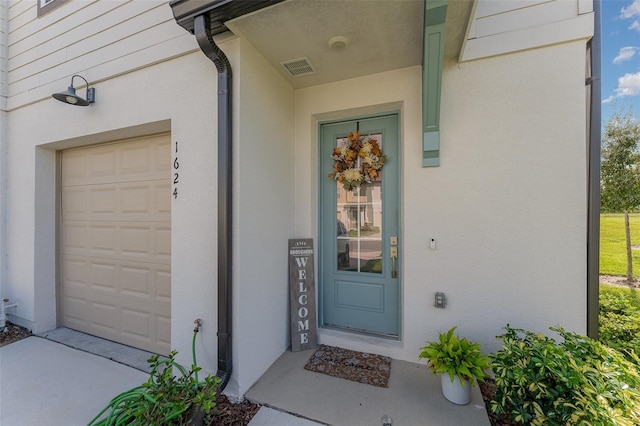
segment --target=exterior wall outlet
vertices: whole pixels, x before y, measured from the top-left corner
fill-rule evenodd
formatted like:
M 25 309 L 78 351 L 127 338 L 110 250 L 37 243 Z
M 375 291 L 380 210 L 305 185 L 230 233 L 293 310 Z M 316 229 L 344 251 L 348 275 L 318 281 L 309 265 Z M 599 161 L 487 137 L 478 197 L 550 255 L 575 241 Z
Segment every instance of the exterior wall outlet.
M 444 309 L 446 305 L 446 297 L 444 293 L 440 292 L 436 292 L 435 295 L 435 307 L 438 308 Z

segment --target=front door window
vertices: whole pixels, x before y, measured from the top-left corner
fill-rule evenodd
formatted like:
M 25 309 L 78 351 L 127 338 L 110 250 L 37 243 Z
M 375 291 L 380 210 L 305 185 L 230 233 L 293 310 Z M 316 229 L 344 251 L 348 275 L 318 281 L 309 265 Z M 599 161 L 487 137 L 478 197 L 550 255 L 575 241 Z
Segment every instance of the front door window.
M 343 189 L 341 182 L 336 182 L 337 190 L 337 229 L 338 269 L 342 271 L 351 271 L 382 274 L 383 265 L 382 258 L 382 236 L 383 232 L 382 209 L 382 181 L 378 180 L 370 183 L 363 183 L 360 187 L 349 190 Z M 382 134 L 368 135 L 381 145 Z M 344 138 L 338 138 L 336 145 L 338 149 L 344 142 Z

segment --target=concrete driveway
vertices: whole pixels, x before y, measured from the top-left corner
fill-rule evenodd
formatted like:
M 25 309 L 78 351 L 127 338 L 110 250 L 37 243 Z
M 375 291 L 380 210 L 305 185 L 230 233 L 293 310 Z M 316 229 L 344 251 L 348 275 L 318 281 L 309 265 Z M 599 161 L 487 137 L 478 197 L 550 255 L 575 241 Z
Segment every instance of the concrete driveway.
M 106 406 L 113 397 L 122 392 L 139 385 L 148 379 L 148 374 L 136 369 L 120 364 L 99 356 L 77 350 L 43 338 L 33 336 L 0 348 L 0 424 L 4 426 L 33 426 L 37 425 L 60 426 L 85 425 Z

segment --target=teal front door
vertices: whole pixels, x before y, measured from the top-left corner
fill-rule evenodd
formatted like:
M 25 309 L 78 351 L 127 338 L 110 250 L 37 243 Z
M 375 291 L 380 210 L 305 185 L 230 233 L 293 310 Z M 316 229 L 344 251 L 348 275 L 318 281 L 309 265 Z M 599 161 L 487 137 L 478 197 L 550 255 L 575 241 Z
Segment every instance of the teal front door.
M 343 329 L 390 337 L 398 337 L 400 327 L 400 309 L 399 304 L 400 286 L 399 219 L 400 215 L 399 182 L 399 134 L 397 113 L 378 117 L 323 124 L 320 130 L 320 198 L 319 281 L 321 285 L 321 326 Z M 386 158 L 378 176 L 358 186 L 345 189 L 344 183 L 328 177 L 334 170 L 334 150 L 343 148 L 352 132 L 359 132 L 363 146 L 369 142 L 361 158 L 365 158 L 366 150 L 377 144 Z M 354 169 L 370 173 L 359 159 Z

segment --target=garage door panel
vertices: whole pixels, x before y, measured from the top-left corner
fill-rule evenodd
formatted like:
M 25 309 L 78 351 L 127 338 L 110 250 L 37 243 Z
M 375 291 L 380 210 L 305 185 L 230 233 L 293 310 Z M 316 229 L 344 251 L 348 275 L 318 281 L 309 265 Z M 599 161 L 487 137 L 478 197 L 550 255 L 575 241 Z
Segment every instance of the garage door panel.
M 149 175 L 153 170 L 153 161 L 154 151 L 153 146 L 136 144 L 132 144 L 129 146 L 124 148 L 119 152 L 120 158 L 120 174 L 125 175 L 131 175 L 136 176 L 141 174 L 144 175 Z
M 157 264 L 116 259 L 107 259 L 96 257 L 82 257 L 69 255 L 63 258 L 63 267 L 65 271 L 63 279 L 64 293 L 78 297 L 89 298 L 93 297 L 104 302 L 117 299 L 121 301 L 111 302 L 125 306 L 129 303 L 139 302 L 157 305 L 164 308 L 170 307 L 171 285 L 170 265 Z M 113 299 L 102 299 L 103 295 Z M 93 295 L 86 295 L 89 291 Z
M 64 280 L 70 283 L 75 283 L 78 285 L 82 285 L 86 282 L 87 274 L 87 263 L 85 259 L 69 257 L 65 257 L 63 260 L 63 267 L 65 271 Z
M 117 325 L 116 323 L 117 313 L 118 309 L 114 306 L 109 304 L 105 304 L 96 302 L 88 302 L 90 307 L 91 315 L 91 321 L 95 327 L 97 326 L 107 330 L 115 330 Z
M 97 187 L 89 187 L 84 189 L 88 192 L 88 209 L 85 218 L 94 217 L 94 215 L 100 215 L 100 217 L 109 217 L 109 215 L 115 216 L 118 211 L 118 205 L 117 201 L 118 195 L 117 187 L 102 186 Z
M 166 178 L 164 182 L 140 182 L 133 184 L 119 184 L 119 205 L 118 218 L 122 220 L 133 221 L 137 220 L 154 221 L 170 221 L 171 189 L 170 184 Z
M 70 296 L 65 296 L 66 311 L 66 315 L 68 320 L 73 323 L 74 322 L 80 325 L 84 323 L 84 319 L 86 316 L 86 301 L 82 298 L 78 298 Z
M 116 152 L 108 146 L 106 147 L 97 147 L 89 151 L 88 167 L 87 176 L 90 180 L 92 178 L 99 182 L 103 178 L 108 178 L 117 174 L 117 163 L 116 165 L 117 156 Z
M 81 223 L 63 223 L 63 235 L 62 239 L 63 253 L 83 252 L 87 250 L 87 232 L 86 225 Z
M 132 338 L 141 339 L 149 339 L 151 332 L 150 328 L 151 315 L 149 312 L 130 309 L 122 309 L 122 332 Z
M 125 186 L 120 189 L 121 213 L 130 215 L 132 214 L 139 215 L 149 215 L 152 209 L 152 198 L 154 194 L 150 190 L 149 186 L 144 184 Z
M 85 185 L 63 188 L 62 193 L 62 211 L 66 221 L 84 220 L 101 221 L 170 221 L 171 189 L 170 183 L 150 181 L 152 182 L 121 183 L 92 185 Z
M 62 316 L 64 326 L 166 355 L 170 351 L 171 264 L 171 164 L 170 139 L 167 135 L 65 151 L 62 155 L 62 236 L 61 240 L 62 262 Z
M 118 266 L 111 263 L 95 262 L 90 262 L 89 267 L 90 275 L 89 279 L 90 287 L 93 290 L 111 293 L 117 292 Z
M 150 288 L 150 284 L 152 281 L 152 276 L 153 272 L 151 268 L 140 266 L 123 266 L 120 281 L 122 294 L 138 298 L 151 299 L 153 298 L 152 292 Z
M 153 228 L 155 244 L 154 245 L 155 249 L 154 258 L 159 261 L 166 261 L 170 260 L 171 252 L 171 230 L 170 226 L 157 226 Z
M 160 180 L 169 180 L 171 156 L 169 136 L 152 136 L 124 142 L 110 143 L 86 148 L 82 148 L 65 151 L 63 160 L 65 169 L 62 173 L 62 186 L 70 186 L 92 184 Z
M 118 248 L 117 239 L 118 229 L 115 224 L 100 224 L 94 225 L 86 224 L 89 244 L 84 253 L 93 255 L 94 256 L 106 256 L 114 258 L 118 255 Z
M 65 151 L 65 159 L 64 157 L 65 166 L 62 170 L 61 176 L 63 185 L 68 186 L 72 185 L 76 182 L 86 181 L 87 177 L 87 151 L 83 150 Z
M 171 332 L 170 334 L 171 328 L 171 322 L 170 318 L 165 316 L 157 315 L 155 318 L 156 323 L 157 335 L 157 341 L 170 347 L 171 343 L 170 340 Z
M 135 258 L 148 259 L 153 257 L 153 253 L 151 251 L 151 244 L 152 232 L 151 227 L 144 224 L 132 225 L 122 226 L 119 233 L 120 239 L 120 251 L 121 255 L 131 258 Z
M 169 139 L 165 139 L 165 140 L 158 143 L 155 147 L 155 152 L 154 171 L 158 173 L 164 173 L 168 170 L 171 170 L 171 142 Z
M 85 218 L 87 207 L 87 193 L 86 189 L 73 187 L 74 188 L 65 188 L 62 192 L 62 197 L 65 201 L 63 207 L 62 215 L 68 220 L 79 219 Z
M 169 304 L 171 295 L 171 277 L 170 270 L 167 268 L 158 267 L 155 272 L 156 276 L 155 280 L 156 284 L 156 299 L 157 303 L 162 304 Z
M 153 189 L 154 191 L 154 198 L 155 212 L 158 216 L 159 220 L 165 216 L 170 215 L 171 207 L 171 184 L 170 183 L 166 184 L 156 184 Z
M 163 222 L 134 222 L 128 223 L 106 222 L 74 221 L 63 223 L 62 254 L 125 260 L 135 260 L 145 262 L 163 264 L 169 264 L 171 255 L 171 225 Z

